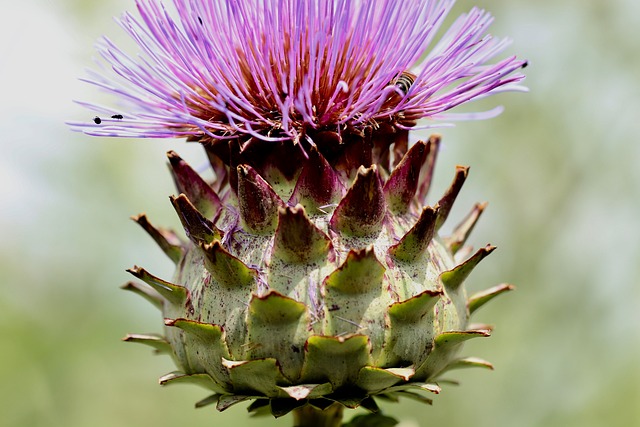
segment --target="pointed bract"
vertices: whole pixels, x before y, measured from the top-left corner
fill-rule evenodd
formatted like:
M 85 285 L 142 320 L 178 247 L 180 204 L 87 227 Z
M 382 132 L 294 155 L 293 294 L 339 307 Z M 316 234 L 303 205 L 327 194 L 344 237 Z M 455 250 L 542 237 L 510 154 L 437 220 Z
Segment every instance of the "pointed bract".
M 302 169 L 308 158 L 308 154 L 302 149 L 301 144 L 296 143 L 292 140 L 273 141 L 265 145 L 263 140 L 254 137 L 249 139 L 243 144 L 239 155 L 238 164 L 250 164 L 265 181 L 269 182 L 273 189 L 281 198 L 285 198 L 290 195 L 294 187 Z
M 234 362 L 223 360 L 222 364 L 228 369 L 229 376 L 233 384 L 235 393 L 253 396 L 264 396 L 272 398 L 283 396 L 284 394 L 277 384 L 281 384 L 286 381 L 282 375 L 276 359 L 272 358 L 266 358 L 264 359 L 256 359 L 248 361 Z
M 341 151 L 340 155 L 332 164 L 335 169 L 342 174 L 345 179 L 350 180 L 359 172 L 360 168 L 370 168 L 372 165 L 372 149 L 371 141 L 366 138 L 364 131 L 358 131 L 354 129 L 347 134 L 340 137 L 343 142 L 347 138 L 350 144 L 345 144 L 341 147 Z
M 213 222 L 203 216 L 191 202 L 185 194 L 181 194 L 176 197 L 171 196 L 170 199 L 177 213 L 187 235 L 193 243 L 198 244 L 210 243 L 223 237 L 223 233 L 215 226 Z
M 210 244 L 205 244 L 200 246 L 208 262 L 207 269 L 213 278 L 219 283 L 229 287 L 248 287 L 255 282 L 257 276 L 257 272 L 249 267 L 236 257 L 230 254 L 222 245 L 218 240 Z
M 475 311 L 486 303 L 502 293 L 515 289 L 514 285 L 506 284 L 501 284 L 496 286 L 477 293 L 471 296 L 468 300 L 467 304 L 470 314 L 473 314 Z
M 191 384 L 200 386 L 217 393 L 225 393 L 226 391 L 218 385 L 212 377 L 207 374 L 185 374 L 181 372 L 172 372 L 161 377 L 159 380 L 160 385 L 183 384 Z
M 479 358 L 471 357 L 465 358 L 457 359 L 449 363 L 445 369 L 447 371 L 455 369 L 468 368 L 472 368 L 476 367 L 481 368 L 492 370 L 494 369 L 493 365 L 489 362 Z
M 142 334 L 129 334 L 123 338 L 123 341 L 128 342 L 134 342 L 144 344 L 149 346 L 155 349 L 156 353 L 161 354 L 171 354 L 172 349 L 170 343 L 163 337 L 159 335 L 153 334 L 144 335 Z
M 453 254 L 457 253 L 459 249 L 463 246 L 474 227 L 480 216 L 486 208 L 487 203 L 477 203 L 472 210 L 454 230 L 451 235 L 443 239 Z
M 388 251 L 389 255 L 398 260 L 408 262 L 412 262 L 425 252 L 433 237 L 435 232 L 436 222 L 438 215 L 438 207 L 434 208 L 427 206 L 423 210 L 417 222 L 402 238 L 400 242 L 390 247 Z
M 350 251 L 342 265 L 332 273 L 325 280 L 325 287 L 349 295 L 363 294 L 373 289 L 381 289 L 382 282 L 385 269 L 376 256 L 373 248 L 367 248 L 357 251 Z
M 204 372 L 211 376 L 220 387 L 228 391 L 232 389 L 230 379 L 228 373 L 222 364 L 222 360 L 229 357 L 229 351 L 226 344 L 224 330 L 218 325 L 211 324 L 185 319 L 165 319 L 165 325 L 178 328 L 183 331 L 182 341 L 187 355 L 187 374 L 192 374 L 200 372 Z
M 440 374 L 449 365 L 451 354 L 455 354 L 457 348 L 464 342 L 472 338 L 485 337 L 490 337 L 490 331 L 486 330 L 472 330 L 468 331 L 456 331 L 444 332 L 436 336 L 434 342 L 434 348 L 428 356 L 424 363 L 417 368 L 415 378 L 432 378 Z
M 450 270 L 444 272 L 440 275 L 440 279 L 445 286 L 453 289 L 457 289 L 481 260 L 495 250 L 495 246 L 487 245 L 487 246 L 478 250 L 473 256 L 463 263 Z
M 211 401 L 204 400 L 197 403 L 195 407 L 202 407 L 212 403 L 216 403 L 216 409 L 221 412 L 235 405 L 246 401 L 254 398 L 257 396 L 251 396 L 231 394 L 226 394 L 222 395 L 215 395 L 211 396 Z
M 197 210 L 206 218 L 213 218 L 220 209 L 222 205 L 220 199 L 211 186 L 202 179 L 199 174 L 190 167 L 178 154 L 173 151 L 169 151 L 167 155 L 170 162 L 171 170 L 178 193 L 184 193 L 192 202 Z
M 284 387 L 280 387 L 281 390 L 285 392 L 288 396 L 297 400 L 317 398 L 323 396 L 330 394 L 334 390 L 330 383 L 325 383 L 323 384 L 308 384 Z
M 177 285 L 163 280 L 149 273 L 145 269 L 136 266 L 126 271 L 140 279 L 149 285 L 164 298 L 171 303 L 175 305 L 181 305 L 185 303 L 189 296 L 189 291 L 183 286 Z
M 426 404 L 431 406 L 433 404 L 433 400 L 424 396 L 420 394 L 409 391 L 403 390 L 402 390 L 394 392 L 388 394 L 390 394 L 395 396 L 396 397 L 402 397 L 411 399 L 417 401 L 421 403 Z
M 245 165 L 241 165 L 237 167 L 238 182 L 238 204 L 240 215 L 248 230 L 259 234 L 263 234 L 272 232 L 276 229 L 279 208 L 284 206 L 282 199 L 277 195 L 273 189 L 251 166 Z
M 398 137 L 394 138 L 394 143 L 392 148 L 393 154 L 393 160 L 392 165 L 394 169 L 399 165 L 404 158 L 409 148 L 409 134 L 407 130 L 399 130 Z
M 273 245 L 273 256 L 287 262 L 296 263 L 307 263 L 316 261 L 327 258 L 332 248 L 332 244 L 330 238 L 313 224 L 306 215 L 304 208 L 300 205 L 293 207 L 285 207 L 279 209 L 279 216 L 278 225 L 275 233 Z
M 438 230 L 446 220 L 468 174 L 469 167 L 459 166 L 456 166 L 456 172 L 453 181 L 443 197 L 440 200 L 437 205 L 439 207 L 438 218 L 436 224 L 436 230 Z
M 346 384 L 353 383 L 357 380 L 358 372 L 364 367 L 371 364 L 369 342 L 366 335 L 354 335 L 346 338 L 322 336 L 311 336 L 307 341 L 305 347 L 306 358 L 303 368 L 301 381 L 315 383 L 330 382 L 335 390 Z
M 289 205 L 302 204 L 309 215 L 314 215 L 323 214 L 326 208 L 333 204 L 337 204 L 342 196 L 344 188 L 339 176 L 329 164 L 325 158 L 320 154 L 315 146 L 311 146 L 308 152 L 309 157 L 299 177 L 296 186 L 289 201 Z
M 369 168 L 360 167 L 353 183 L 331 217 L 330 224 L 332 228 L 342 233 L 355 236 L 367 236 L 377 234 L 382 227 L 382 222 L 386 214 L 386 205 L 380 179 L 378 175 L 376 165 Z
M 431 344 L 434 338 L 434 332 L 431 326 L 434 318 L 434 306 L 442 295 L 442 291 L 427 290 L 402 302 L 392 304 L 388 310 L 389 325 L 386 332 L 385 343 L 379 364 L 386 367 L 416 365 L 421 363 L 431 350 Z
M 386 369 L 368 366 L 361 369 L 358 376 L 357 385 L 361 388 L 370 392 L 376 392 L 387 389 L 400 382 L 406 382 L 412 377 L 415 372 L 413 368 L 396 368 Z
M 135 282 L 128 282 L 120 288 L 124 290 L 130 291 L 141 296 L 154 305 L 157 309 L 162 309 L 165 300 L 159 293 L 149 286 L 140 284 Z
M 401 391 L 405 391 L 411 389 L 418 389 L 422 391 L 426 391 L 434 394 L 438 394 L 441 392 L 441 388 L 436 384 L 432 383 L 418 382 L 412 382 L 392 387 L 386 390 L 389 392 Z
M 229 183 L 229 173 L 228 168 L 223 160 L 212 150 L 205 146 L 205 150 L 207 157 L 215 175 L 215 179 L 212 184 L 213 191 L 219 192 L 223 190 Z
M 174 232 L 156 228 L 149 222 L 147 216 L 144 214 L 130 217 L 143 228 L 152 238 L 169 258 L 176 264 L 180 261 L 184 253 L 184 249 L 182 246 L 180 241 Z
M 377 258 L 373 248 L 367 248 L 357 251 L 350 251 L 342 265 L 326 277 L 323 283 L 324 295 L 324 302 L 327 309 L 325 315 L 326 319 L 323 331 L 327 335 L 339 336 L 366 332 L 374 350 L 372 357 L 376 357 L 382 346 L 384 338 L 385 324 L 384 316 L 379 315 L 391 302 L 391 298 L 384 285 L 384 278 L 385 268 Z
M 431 184 L 435 168 L 435 164 L 440 146 L 441 137 L 438 135 L 431 135 L 428 141 L 428 152 L 422 166 L 420 173 L 420 184 L 417 193 L 417 200 L 420 205 L 425 205 L 427 202 L 427 198 Z
M 391 147 L 398 138 L 400 130 L 389 124 L 381 123 L 375 131 L 372 129 L 370 130 L 372 145 L 372 159 L 373 163 L 379 165 L 388 176 L 391 169 L 390 158 Z
M 384 192 L 388 208 L 395 213 L 402 214 L 406 213 L 409 209 L 418 188 L 420 171 L 428 153 L 429 145 L 422 141 L 418 141 L 410 149 L 395 168 L 386 182 L 384 188 Z
M 269 355 L 279 355 L 283 375 L 293 381 L 299 378 L 303 360 L 303 350 L 307 335 L 306 325 L 308 321 L 306 305 L 302 303 L 273 291 L 261 297 L 253 296 L 249 305 L 249 312 L 247 324 L 248 343 L 261 343 L 257 346 L 248 346 L 247 357 L 254 359 L 263 358 Z M 273 337 L 279 337 L 275 341 Z

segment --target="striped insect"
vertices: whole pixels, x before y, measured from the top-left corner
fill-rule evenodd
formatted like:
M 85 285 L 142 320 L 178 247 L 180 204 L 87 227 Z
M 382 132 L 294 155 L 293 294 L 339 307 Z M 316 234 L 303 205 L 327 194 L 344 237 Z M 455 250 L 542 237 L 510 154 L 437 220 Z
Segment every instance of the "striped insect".
M 416 75 L 413 74 L 406 71 L 400 73 L 393 83 L 405 95 L 407 94 L 410 88 L 415 82 Z

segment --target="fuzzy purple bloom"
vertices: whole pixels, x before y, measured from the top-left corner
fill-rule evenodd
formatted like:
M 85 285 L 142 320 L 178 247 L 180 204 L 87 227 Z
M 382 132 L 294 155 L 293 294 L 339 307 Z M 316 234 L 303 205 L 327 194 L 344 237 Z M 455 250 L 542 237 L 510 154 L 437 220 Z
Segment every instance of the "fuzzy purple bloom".
M 96 136 L 135 137 L 185 137 L 201 141 L 225 139 L 298 140 L 310 130 L 362 129 L 384 123 L 404 130 L 441 126 L 443 120 L 480 119 L 499 115 L 500 108 L 481 113 L 453 114 L 447 111 L 463 103 L 499 92 L 525 90 L 518 83 L 525 77 L 517 71 L 527 63 L 514 57 L 488 63 L 508 45 L 508 40 L 499 40 L 486 34 L 493 17 L 476 8 L 458 18 L 438 41 L 434 40 L 455 0 L 385 0 L 375 1 L 341 0 L 319 1 L 297 0 L 172 0 L 174 8 L 171 12 L 158 0 L 136 0 L 141 20 L 128 13 L 118 21 L 141 49 L 135 58 L 125 53 L 105 37 L 99 42 L 98 51 L 113 73 L 92 73 L 86 82 L 99 87 L 118 98 L 122 105 L 116 109 L 83 102 L 79 103 L 96 113 L 102 120 L 69 123 L 72 128 Z M 419 119 L 430 119 L 426 124 L 416 125 Z

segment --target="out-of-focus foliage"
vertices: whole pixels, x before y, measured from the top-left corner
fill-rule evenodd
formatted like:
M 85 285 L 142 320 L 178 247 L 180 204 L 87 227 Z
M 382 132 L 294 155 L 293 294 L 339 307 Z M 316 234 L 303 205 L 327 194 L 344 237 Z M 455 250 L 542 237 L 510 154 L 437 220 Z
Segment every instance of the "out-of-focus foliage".
M 461 217 L 476 200 L 491 202 L 471 238 L 477 247 L 489 242 L 499 247 L 469 278 L 470 287 L 477 290 L 505 281 L 518 285 L 517 291 L 480 310 L 475 319 L 496 324 L 493 338 L 467 344 L 466 351 L 492 360 L 497 371 L 460 371 L 451 376 L 464 383 L 462 387 L 446 386 L 431 409 L 408 401 L 382 408 L 402 421 L 401 426 L 628 426 L 640 424 L 640 266 L 640 144 L 636 143 L 640 130 L 640 31 L 634 21 L 640 14 L 640 3 L 634 0 L 458 1 L 458 12 L 477 4 L 490 10 L 497 17 L 492 32 L 515 39 L 511 52 L 530 59 L 527 83 L 532 93 L 500 95 L 507 112 L 490 122 L 464 123 L 445 131 L 436 185 L 445 188 L 457 163 L 471 165 L 471 174 L 451 217 Z M 170 360 L 152 356 L 147 348 L 118 342 L 127 331 L 160 331 L 161 318 L 142 300 L 117 289 L 129 279 L 123 269 L 138 263 L 161 277 L 170 277 L 172 265 L 127 216 L 145 211 L 155 223 L 179 227 L 167 198 L 174 190 L 166 170 L 164 152 L 173 148 L 194 164 L 205 164 L 198 147 L 179 141 L 124 141 L 95 139 L 69 132 L 62 121 L 88 114 L 69 101 L 100 96 L 75 80 L 90 63 L 93 41 L 102 33 L 125 40 L 110 17 L 134 6 L 132 1 L 105 2 L 28 0 L 0 5 L 0 80 L 4 85 L 0 109 L 0 282 L 0 379 L 0 425 L 27 427 L 234 425 L 238 426 L 289 425 L 292 420 L 250 419 L 240 407 L 220 414 L 211 409 L 194 410 L 191 403 L 207 394 L 191 387 L 160 388 L 153 379 L 173 369 Z

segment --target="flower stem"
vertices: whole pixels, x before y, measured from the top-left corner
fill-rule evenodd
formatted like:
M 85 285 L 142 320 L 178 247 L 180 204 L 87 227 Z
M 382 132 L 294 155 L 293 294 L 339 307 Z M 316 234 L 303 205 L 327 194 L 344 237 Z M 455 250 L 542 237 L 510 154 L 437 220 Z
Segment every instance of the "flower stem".
M 341 427 L 344 406 L 338 403 L 335 403 L 324 410 L 317 409 L 310 405 L 306 405 L 293 411 L 294 423 L 294 427 Z

